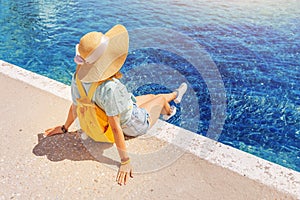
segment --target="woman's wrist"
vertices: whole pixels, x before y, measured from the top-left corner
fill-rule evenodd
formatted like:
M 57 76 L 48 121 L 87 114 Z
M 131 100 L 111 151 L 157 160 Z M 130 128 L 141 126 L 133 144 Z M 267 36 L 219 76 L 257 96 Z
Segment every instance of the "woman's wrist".
M 128 157 L 123 157 L 125 158 L 121 158 L 121 162 L 125 162 L 131 158 Z
M 61 129 L 63 133 L 67 133 L 68 131 L 68 130 L 65 126 L 64 124 L 63 126 L 62 124 Z
M 130 158 L 128 157 L 123 159 L 122 157 L 121 161 L 121 165 L 125 165 L 129 163 L 130 163 Z

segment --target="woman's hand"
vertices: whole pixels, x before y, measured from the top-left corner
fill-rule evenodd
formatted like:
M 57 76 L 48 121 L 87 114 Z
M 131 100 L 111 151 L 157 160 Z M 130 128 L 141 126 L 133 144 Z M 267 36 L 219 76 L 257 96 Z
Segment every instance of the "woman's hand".
M 133 178 L 133 168 L 131 164 L 130 163 L 130 162 L 126 164 L 121 164 L 119 168 L 119 171 L 118 172 L 116 182 L 117 180 L 118 184 L 122 185 L 124 184 L 125 186 L 128 179 L 130 175 L 131 178 Z
M 45 136 L 51 136 L 57 134 L 62 134 L 63 133 L 62 128 L 62 126 L 58 126 L 45 130 Z

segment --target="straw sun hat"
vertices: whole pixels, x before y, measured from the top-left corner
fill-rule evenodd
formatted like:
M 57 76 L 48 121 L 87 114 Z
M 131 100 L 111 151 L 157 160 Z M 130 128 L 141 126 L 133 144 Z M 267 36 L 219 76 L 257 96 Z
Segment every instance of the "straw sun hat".
M 77 73 L 79 79 L 83 82 L 96 82 L 104 80 L 110 77 L 119 71 L 124 63 L 126 59 L 128 52 L 129 40 L 128 33 L 125 27 L 121 25 L 116 25 L 103 35 L 101 32 L 90 32 L 85 35 L 80 39 L 80 43 L 76 45 L 76 55 L 74 61 L 79 65 L 79 69 Z

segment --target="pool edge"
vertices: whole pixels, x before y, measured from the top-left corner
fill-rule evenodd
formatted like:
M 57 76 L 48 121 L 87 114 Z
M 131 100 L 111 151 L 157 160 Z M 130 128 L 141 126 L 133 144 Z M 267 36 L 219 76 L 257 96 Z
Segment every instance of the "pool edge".
M 158 138 L 172 143 L 195 155 L 212 163 L 235 172 L 241 175 L 264 184 L 272 187 L 277 190 L 285 192 L 294 195 L 298 199 L 300 199 L 300 173 L 265 160 L 255 156 L 231 147 L 209 139 L 186 130 L 164 122 L 160 121 L 158 123 L 163 123 L 163 128 L 170 131 L 160 131 L 165 133 L 157 135 Z M 0 60 L 0 73 L 12 78 L 19 80 L 42 90 L 44 90 L 61 98 L 71 101 L 70 88 L 69 86 L 48 78 L 34 73 L 4 61 Z

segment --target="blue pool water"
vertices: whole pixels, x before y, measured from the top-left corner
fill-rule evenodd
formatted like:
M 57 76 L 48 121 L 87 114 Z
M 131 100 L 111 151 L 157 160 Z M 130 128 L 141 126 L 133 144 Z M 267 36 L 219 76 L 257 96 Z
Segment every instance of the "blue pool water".
M 1 8 L 0 19 L 0 59 L 70 85 L 71 76 L 76 67 L 73 62 L 74 47 L 82 35 L 90 31 L 98 30 L 104 32 L 117 23 L 124 24 L 132 34 L 136 28 L 159 27 L 175 31 L 190 38 L 204 48 L 215 64 L 225 88 L 226 98 L 226 118 L 218 137 L 218 141 L 295 170 L 300 171 L 300 4 L 298 0 L 258 1 L 248 1 L 238 0 L 234 1 L 182 0 L 171 1 L 155 0 L 144 3 L 137 3 L 130 0 L 103 1 L 89 0 L 67 1 L 49 0 L 21 0 L 17 1 L 0 1 Z M 183 76 L 190 86 L 191 91 L 185 100 L 187 106 L 178 111 L 177 117 L 169 121 L 174 124 L 206 136 L 209 129 L 214 128 L 212 111 L 211 88 L 208 88 L 208 82 L 188 60 L 171 51 L 166 48 L 156 48 L 153 43 L 153 47 L 136 49 L 131 49 L 123 69 L 126 84 L 136 95 L 152 92 L 156 93 L 169 91 L 177 86 L 176 77 Z M 132 81 L 128 78 L 134 68 L 136 70 L 152 64 L 158 66 L 156 70 L 150 70 L 142 73 Z M 157 82 L 139 84 L 149 75 L 159 75 L 165 81 L 171 84 L 167 87 Z M 186 109 L 188 114 L 197 112 L 197 117 L 191 119 L 187 116 L 182 117 Z

